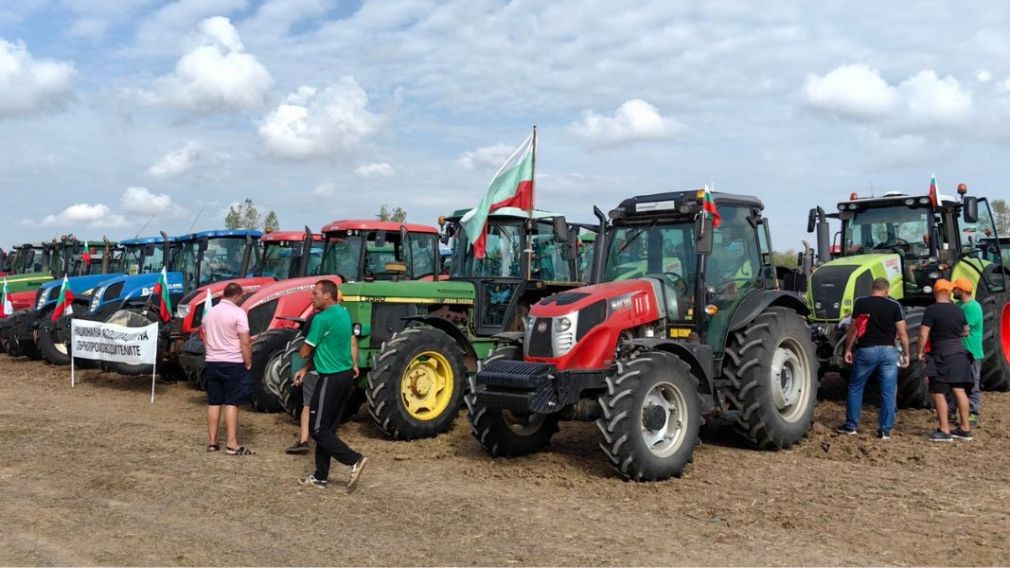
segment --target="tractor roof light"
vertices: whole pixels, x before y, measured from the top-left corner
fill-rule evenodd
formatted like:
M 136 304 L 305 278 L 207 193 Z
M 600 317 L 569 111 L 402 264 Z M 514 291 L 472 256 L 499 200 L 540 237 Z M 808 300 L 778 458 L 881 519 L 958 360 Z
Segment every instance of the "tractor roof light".
M 963 183 L 959 183 L 957 187 L 957 193 L 961 195 L 965 195 L 967 192 L 967 185 Z
M 910 199 L 906 199 L 904 202 L 906 206 L 914 206 L 916 202 L 917 201 L 913 198 L 908 198 Z
M 852 201 L 858 200 L 859 198 L 858 194 L 856 192 L 852 192 L 851 194 L 850 192 L 849 200 Z

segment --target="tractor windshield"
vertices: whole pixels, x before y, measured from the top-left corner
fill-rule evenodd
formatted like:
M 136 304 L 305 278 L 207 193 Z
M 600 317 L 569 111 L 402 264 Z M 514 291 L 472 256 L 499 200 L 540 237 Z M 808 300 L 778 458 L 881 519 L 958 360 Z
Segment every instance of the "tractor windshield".
M 523 251 L 522 240 L 523 232 L 522 225 L 518 223 L 506 224 L 498 222 L 489 224 L 485 245 L 485 254 L 483 258 L 478 259 L 462 227 L 457 235 L 452 264 L 452 277 L 474 277 L 524 278 L 522 258 Z
M 693 222 L 616 225 L 610 237 L 603 276 L 603 281 L 615 281 L 646 277 L 653 277 L 663 283 L 666 290 L 666 304 L 668 313 L 674 319 L 687 319 L 696 276 L 696 258 Z
M 924 259 L 931 256 L 931 210 L 927 207 L 911 207 L 901 206 L 869 208 L 856 211 L 854 218 L 845 222 L 842 252 L 843 256 L 878 253 L 899 253 L 907 259 Z
M 266 243 L 260 265 L 259 276 L 271 276 L 281 280 L 292 277 L 299 269 L 297 260 L 301 257 L 298 253 L 303 245 L 302 241 L 280 241 Z
M 332 236 L 328 238 L 321 264 L 321 274 L 336 274 L 346 279 L 354 280 L 358 278 L 364 240 L 361 236 Z
M 239 278 L 245 276 L 241 273 L 244 258 L 246 241 L 244 237 L 219 237 L 207 239 L 207 249 L 201 254 L 198 286 L 202 286 L 214 282 Z
M 121 270 L 124 274 L 131 275 L 135 275 L 160 271 L 163 265 L 164 249 L 163 245 L 149 244 L 141 246 L 129 246 L 124 250 L 121 263 L 122 267 Z

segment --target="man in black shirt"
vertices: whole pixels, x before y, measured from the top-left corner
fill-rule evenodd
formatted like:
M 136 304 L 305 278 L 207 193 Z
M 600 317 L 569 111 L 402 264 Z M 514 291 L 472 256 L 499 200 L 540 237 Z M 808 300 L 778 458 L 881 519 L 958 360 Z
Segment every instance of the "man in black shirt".
M 856 435 L 860 416 L 865 385 L 874 372 L 878 370 L 881 390 L 881 405 L 878 421 L 877 437 L 887 441 L 895 422 L 897 374 L 898 365 L 906 366 L 909 349 L 909 342 L 901 304 L 888 297 L 889 281 L 883 277 L 873 281 L 870 296 L 856 299 L 846 339 L 844 361 L 852 366 L 847 395 L 845 423 L 837 428 L 836 432 L 845 435 Z M 897 338 L 900 342 L 903 354 L 900 362 L 895 343 Z M 852 351 L 858 339 L 858 347 Z
M 919 339 L 918 358 L 926 362 L 925 373 L 929 383 L 929 388 L 939 421 L 939 428 L 929 436 L 932 441 L 949 442 L 955 439 L 968 441 L 972 439 L 967 391 L 973 387 L 973 381 L 970 355 L 964 345 L 963 338 L 969 335 L 969 326 L 962 310 L 949 300 L 954 284 L 942 278 L 933 285 L 936 302 L 925 309 Z M 951 432 L 948 417 L 947 393 L 954 395 L 959 411 L 960 425 Z

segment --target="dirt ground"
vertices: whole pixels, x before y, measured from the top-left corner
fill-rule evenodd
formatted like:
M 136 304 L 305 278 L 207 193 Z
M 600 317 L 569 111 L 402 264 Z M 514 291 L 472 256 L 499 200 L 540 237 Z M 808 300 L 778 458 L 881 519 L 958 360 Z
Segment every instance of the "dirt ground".
M 926 411 L 901 411 L 894 439 L 882 443 L 871 436 L 877 412 L 870 408 L 861 436 L 841 439 L 830 431 L 843 417 L 839 386 L 827 383 L 810 438 L 790 451 L 763 453 L 740 447 L 725 436 L 702 444 L 683 479 L 651 484 L 623 483 L 606 467 L 592 424 L 565 423 L 550 452 L 523 459 L 493 461 L 480 452 L 462 415 L 452 432 L 432 440 L 401 444 L 384 440 L 366 417 L 359 417 L 342 431 L 349 443 L 373 459 L 356 493 L 301 487 L 295 479 L 311 470 L 311 457 L 285 455 L 282 450 L 293 441 L 295 427 L 286 416 L 242 412 L 240 437 L 258 455 L 239 458 L 205 452 L 205 400 L 185 383 L 159 383 L 156 403 L 149 404 L 149 381 L 85 371 L 73 390 L 66 369 L 0 356 L 0 565 L 754 565 L 835 565 L 872 564 L 985 565 L 1010 563 L 1010 394 L 988 394 L 975 442 L 948 445 L 932 444 L 923 437 L 933 426 Z

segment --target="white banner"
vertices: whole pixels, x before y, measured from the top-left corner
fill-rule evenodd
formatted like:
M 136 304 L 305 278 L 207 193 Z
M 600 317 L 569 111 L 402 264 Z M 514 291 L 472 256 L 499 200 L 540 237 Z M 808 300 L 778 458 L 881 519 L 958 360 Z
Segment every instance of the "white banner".
M 159 323 L 153 323 L 143 328 L 137 328 L 73 318 L 71 322 L 71 384 L 75 386 L 75 367 L 74 362 L 76 358 L 133 364 L 152 364 L 152 377 L 151 402 L 154 403 L 158 335 Z

